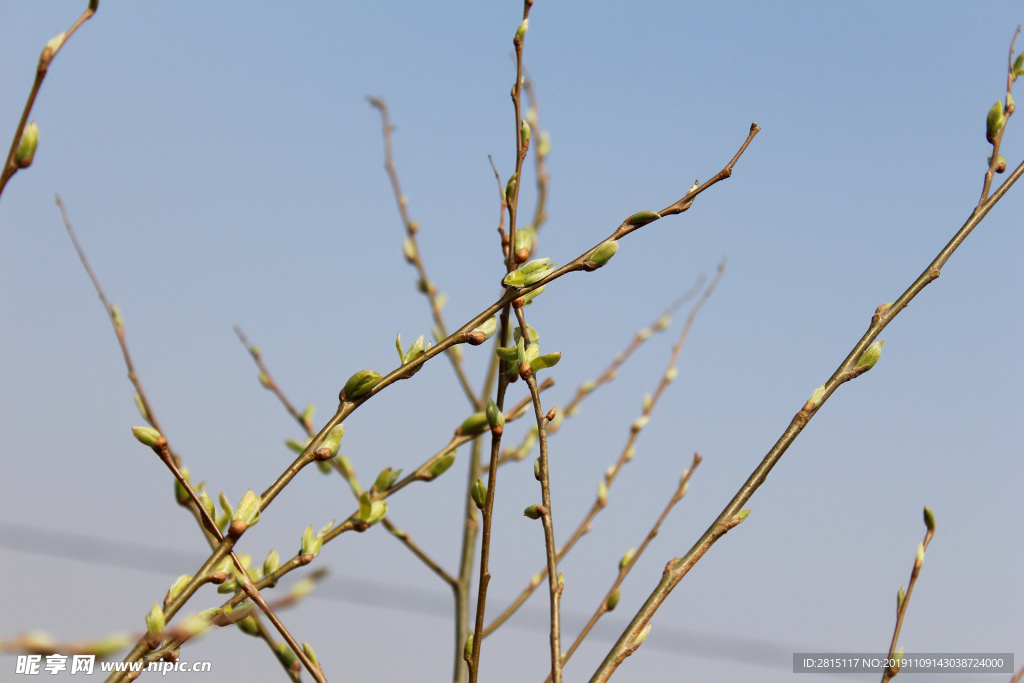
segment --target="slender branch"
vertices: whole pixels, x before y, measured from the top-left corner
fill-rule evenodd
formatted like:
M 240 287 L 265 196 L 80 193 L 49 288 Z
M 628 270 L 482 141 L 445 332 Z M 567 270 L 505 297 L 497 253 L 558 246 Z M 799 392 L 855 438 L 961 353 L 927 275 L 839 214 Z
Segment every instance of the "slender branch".
M 702 460 L 701 456 L 695 453 L 690 467 L 684 472 L 674 493 L 656 522 L 638 549 L 634 552 L 627 553 L 620 562 L 617 578 L 607 592 L 596 610 L 564 656 L 562 661 L 563 665 L 567 662 L 601 617 L 614 609 L 618 602 L 621 585 L 631 570 L 639 560 L 650 543 L 657 535 L 662 524 L 676 504 L 685 496 L 692 474 Z
M 428 299 L 435 325 L 440 333 L 437 338 L 441 339 L 448 336 L 442 312 L 443 303 L 439 301 L 437 288 L 428 277 L 421 257 L 416 235 L 419 229 L 419 223 L 410 219 L 407 207 L 409 201 L 402 191 L 393 159 L 391 135 L 395 128 L 390 122 L 389 112 L 386 104 L 382 98 L 368 97 L 369 103 L 380 112 L 382 120 L 382 133 L 385 150 L 385 169 L 390 180 L 400 215 L 407 234 L 404 250 L 405 258 L 417 271 L 421 285 L 421 289 Z M 463 368 L 461 350 L 453 347 L 448 355 L 459 382 L 470 403 L 477 411 L 481 408 Z
M 560 561 L 571 550 L 577 541 L 591 529 L 593 520 L 596 516 L 607 504 L 607 493 L 623 466 L 632 460 L 635 454 L 635 442 L 641 430 L 645 426 L 664 391 L 673 380 L 676 373 L 676 363 L 698 312 L 714 291 L 720 281 L 724 271 L 725 264 L 724 259 L 719 265 L 715 277 L 692 307 L 678 339 L 673 347 L 666 370 L 662 375 L 655 391 L 640 417 L 631 424 L 630 433 L 617 461 L 605 473 L 603 495 L 599 489 L 599 494 L 591 508 L 559 551 L 556 558 Z M 543 568 L 538 574 L 534 575 L 529 583 L 517 597 L 484 631 L 485 637 L 491 634 L 518 610 L 532 594 L 547 570 Z
M 896 302 L 878 307 L 867 331 L 832 375 L 814 394 L 816 401 L 807 401 L 733 498 L 703 535 L 683 557 L 670 561 L 658 585 L 591 678 L 591 683 L 605 682 L 618 667 L 639 645 L 636 641 L 666 597 L 715 542 L 742 519 L 742 507 L 763 483 L 770 472 L 820 407 L 840 385 L 859 375 L 857 362 L 883 329 L 929 284 L 939 276 L 942 267 L 952 254 L 1024 172 L 1023 162 L 990 197 L 979 205 L 950 241 Z
M 67 31 L 51 39 L 43 49 L 38 62 L 34 81 L 24 107 L 3 167 L 0 171 L 0 196 L 12 176 L 21 168 L 27 167 L 32 161 L 31 156 L 19 164 L 17 157 L 17 151 L 27 124 L 38 93 L 52 61 L 63 46 L 84 22 L 93 16 L 98 8 L 99 0 L 90 0 L 89 6 Z
M 526 119 L 533 130 L 533 134 L 539 137 L 538 143 L 534 147 L 534 155 L 537 192 L 536 204 L 533 216 L 532 225 L 535 232 L 539 232 L 546 221 L 548 216 L 546 211 L 548 188 L 550 176 L 546 169 L 545 161 L 549 153 L 547 133 L 540 128 L 539 121 L 539 104 L 536 94 L 534 84 L 528 73 L 526 73 L 523 89 L 526 93 L 529 104 Z
M 887 659 L 892 662 L 896 653 L 898 639 L 911 596 L 923 563 L 925 552 L 934 534 L 934 518 L 927 506 L 924 510 L 924 516 L 927 529 L 924 539 L 918 549 L 905 595 L 901 589 L 898 599 L 897 619 L 892 638 Z M 882 683 L 885 683 L 898 674 L 900 666 L 887 666 L 883 672 Z
M 989 136 L 992 146 L 992 153 L 989 159 L 989 167 L 984 177 L 983 189 L 978 203 L 979 207 L 986 200 L 995 173 L 1001 173 L 1005 168 L 1005 161 L 1002 162 L 1002 171 L 1000 167 L 999 153 L 1003 134 L 1006 128 L 1006 124 L 1015 111 L 1015 107 L 1009 105 L 1012 100 L 1012 86 L 1017 77 L 1013 71 L 1013 56 L 1015 40 L 1022 30 L 1019 24 L 1011 41 L 1009 50 L 1006 95 L 1004 110 L 1004 123 L 993 137 Z
M 560 608 L 560 599 L 565 584 L 557 570 L 557 560 L 551 507 L 547 426 L 555 417 L 555 409 L 545 414 L 542 407 L 535 376 L 528 363 L 523 363 L 519 370 L 521 378 L 525 380 L 530 388 L 539 437 L 540 449 L 539 476 L 542 492 L 542 506 L 538 508 L 544 531 L 550 602 L 551 680 L 555 683 L 562 683 L 562 670 Z M 528 346 L 534 343 L 530 338 L 529 328 L 526 323 L 522 304 L 514 306 L 524 343 Z

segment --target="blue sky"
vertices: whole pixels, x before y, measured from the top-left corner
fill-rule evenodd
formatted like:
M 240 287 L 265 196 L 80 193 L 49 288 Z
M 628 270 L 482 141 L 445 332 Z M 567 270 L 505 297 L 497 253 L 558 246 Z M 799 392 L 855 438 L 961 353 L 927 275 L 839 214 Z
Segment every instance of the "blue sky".
M 381 94 L 391 106 L 397 163 L 428 271 L 449 298 L 445 317 L 454 328 L 495 300 L 502 269 L 495 232 L 498 205 L 488 154 L 506 179 L 514 154 L 511 40 L 522 11 L 517 3 L 129 3 L 107 0 L 54 61 L 33 113 L 42 137 L 33 167 L 12 179 L 0 202 L 0 557 L 0 639 L 31 627 L 69 640 L 143 628 L 143 615 L 204 547 L 194 524 L 174 503 L 168 473 L 129 433 L 139 419 L 114 337 L 60 223 L 52 194 L 59 191 L 108 295 L 121 309 L 138 371 L 168 436 L 197 479 L 237 501 L 247 488 L 264 489 L 291 460 L 281 441 L 300 432 L 267 391 L 231 329 L 237 322 L 261 348 L 277 380 L 297 404 L 316 403 L 318 425 L 329 418 L 344 380 L 358 369 L 393 369 L 395 333 L 408 342 L 429 331 L 429 312 L 400 253 L 403 234 L 384 171 L 379 119 L 364 97 Z M 551 141 L 549 218 L 537 252 L 563 264 L 598 242 L 633 211 L 663 208 L 726 164 L 755 120 L 763 128 L 729 179 L 702 195 L 688 212 L 630 234 L 609 267 L 560 279 L 527 311 L 545 350 L 564 352 L 545 402 L 561 405 L 697 278 L 728 256 L 725 278 L 699 316 L 678 364 L 679 378 L 663 397 L 592 531 L 564 562 L 566 613 L 589 614 L 612 580 L 622 552 L 640 543 L 696 450 L 705 458 L 682 501 L 625 586 L 610 638 L 646 598 L 669 558 L 683 554 L 718 513 L 806 400 L 859 339 L 877 305 L 896 299 L 962 224 L 977 201 L 990 148 L 984 137 L 985 113 L 1004 92 L 1008 40 L 1024 17 L 1019 3 L 551 3 L 537 0 L 524 51 Z M 939 521 L 900 639 L 911 652 L 1024 652 L 1019 524 L 1024 366 L 1020 361 L 1024 190 L 1014 187 L 918 299 L 889 326 L 879 365 L 833 395 L 750 502 L 751 516 L 713 548 L 658 612 L 650 638 L 614 680 L 791 680 L 787 656 L 792 651 L 883 651 L 891 638 L 896 591 L 907 582 L 928 504 Z M 330 677 L 443 681 L 450 673 L 451 630 L 445 587 L 382 529 L 335 540 L 320 556 L 340 601 L 313 598 L 283 615 L 290 629 L 316 647 Z M 563 539 L 589 507 L 603 470 L 617 457 L 645 393 L 655 389 L 685 315 L 682 311 L 551 441 L 555 530 Z M 343 448 L 366 484 L 385 466 L 415 469 L 470 412 L 446 361 L 439 360 L 369 402 L 348 420 Z M 43 44 L 74 21 L 85 2 L 0 4 L 0 131 L 14 131 Z M 541 528 L 519 514 L 541 494 L 526 463 L 500 472 L 489 615 L 502 608 L 544 563 Z M 346 486 L 309 469 L 285 492 L 244 539 L 248 553 L 295 552 L 302 530 L 352 513 Z M 456 568 L 466 450 L 451 471 L 433 484 L 410 487 L 390 501 L 391 516 L 447 568 Z M 123 550 L 110 567 L 12 548 L 13 523 L 184 553 L 161 574 L 130 568 L 146 551 Z M 543 680 L 547 657 L 543 595 L 485 644 L 483 668 L 490 681 Z M 258 642 L 222 631 L 186 648 L 187 659 L 212 659 L 218 680 L 250 680 L 275 665 Z M 567 680 L 587 680 L 611 642 L 594 639 L 566 668 Z M 1002 141 L 1011 168 L 1021 162 L 1024 137 L 1014 116 Z M 743 663 L 758 641 L 769 643 L 782 668 Z M 467 367 L 479 378 L 488 347 L 466 349 Z M 212 591 L 196 598 L 196 610 L 219 604 Z M 524 181 L 522 202 L 532 208 L 532 171 Z M 358 603 L 381 592 L 386 607 Z

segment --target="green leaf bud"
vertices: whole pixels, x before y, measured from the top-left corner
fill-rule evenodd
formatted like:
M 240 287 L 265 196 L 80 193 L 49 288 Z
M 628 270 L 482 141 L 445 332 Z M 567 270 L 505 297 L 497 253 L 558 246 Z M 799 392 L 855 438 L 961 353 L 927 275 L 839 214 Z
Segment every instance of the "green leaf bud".
M 332 454 L 336 455 L 345 431 L 345 427 L 342 422 L 331 429 L 324 438 L 320 445 L 321 448 L 328 448 Z
M 512 174 L 507 182 L 505 194 L 506 200 L 507 202 L 511 203 L 513 197 L 516 189 L 517 181 L 517 174 Z
M 521 142 L 524 147 L 528 145 L 530 140 L 531 134 L 531 130 L 530 125 L 525 118 L 521 120 Z M 521 26 L 521 30 L 525 33 L 525 29 Z M 524 25 L 527 20 L 524 20 Z
M 609 612 L 613 611 L 617 606 L 619 602 L 621 593 L 620 588 L 617 587 L 609 597 L 605 604 L 606 611 Z
M 539 456 L 534 462 L 533 470 L 535 479 L 539 482 L 541 479 L 541 462 Z
M 633 642 L 634 647 L 639 647 L 644 641 L 649 634 L 652 626 L 651 622 L 648 622 Z
M 471 488 L 471 495 L 474 502 L 478 509 L 485 509 L 487 490 L 482 481 L 482 479 L 478 478 Z
M 551 258 L 544 258 L 531 261 L 520 268 L 508 274 L 503 280 L 506 285 L 517 287 L 525 287 L 533 284 L 543 279 L 549 272 L 555 268 L 555 264 L 549 263 Z
M 136 392 L 133 397 L 136 407 L 140 414 L 145 420 L 150 421 L 150 417 L 145 405 L 140 395 Z
M 935 521 L 934 516 L 931 510 L 925 505 L 923 514 L 926 527 L 929 532 L 934 532 L 935 528 Z
M 808 400 L 809 403 L 816 407 L 820 402 L 824 396 L 826 389 L 825 384 L 821 384 L 812 394 Z
M 256 495 L 251 489 L 246 492 L 241 500 L 239 505 L 234 514 L 233 519 L 245 522 L 247 526 L 253 526 L 260 520 L 261 496 Z
M 528 29 L 528 23 L 529 21 L 527 17 L 521 23 L 517 29 L 516 36 L 521 39 L 524 37 Z
M 1004 173 L 1007 167 L 1007 162 L 1005 158 L 1002 154 L 996 155 L 996 160 L 993 170 L 997 173 Z M 987 162 L 991 168 L 993 166 L 992 157 L 988 157 Z
M 619 565 L 620 570 L 624 570 L 632 561 L 636 554 L 636 548 L 629 548 L 620 560 Z
M 27 124 L 24 128 L 15 153 L 15 162 L 19 168 L 27 168 L 32 164 L 38 143 L 38 125 L 33 121 Z
M 473 649 L 474 637 L 474 633 L 470 632 L 468 636 L 464 645 L 464 655 L 467 659 L 472 657 Z
M 306 406 L 303 411 L 301 415 L 302 421 L 308 424 L 312 422 L 314 416 L 315 410 L 315 406 L 311 403 Z
M 280 560 L 279 555 L 276 549 L 272 549 L 267 555 L 263 564 L 263 572 L 264 576 L 268 576 L 274 573 L 280 566 Z
M 259 628 L 258 624 L 253 616 L 249 616 L 237 622 L 238 628 L 244 633 L 251 636 L 259 636 Z
M 358 372 L 351 376 L 345 385 L 341 393 L 341 401 L 355 401 L 369 394 L 372 390 L 381 380 L 381 375 L 375 371 L 367 369 Z
M 386 501 L 375 501 L 370 498 L 369 492 L 364 492 L 359 499 L 359 511 L 356 518 L 370 526 L 380 521 L 386 514 L 386 509 L 387 505 Z
M 315 557 L 318 555 L 322 547 L 323 541 L 322 535 L 318 534 L 314 536 L 313 528 L 310 524 L 303 533 L 301 540 L 301 550 L 302 554 L 311 554 Z
M 397 470 L 393 470 L 390 466 L 381 471 L 376 480 L 374 485 L 377 491 L 382 493 L 388 491 L 397 481 L 402 471 L 401 469 Z
M 652 211 L 640 211 L 630 216 L 626 222 L 630 225 L 637 226 L 641 226 L 661 218 L 659 213 Z
M 529 361 L 529 365 L 534 372 L 553 367 L 560 361 L 561 355 L 560 351 L 548 354 L 541 355 Z
M 475 436 L 480 434 L 488 429 L 488 419 L 485 411 L 480 411 L 469 416 L 456 430 L 455 434 L 458 436 Z
M 678 370 L 676 366 L 672 366 L 665 371 L 664 378 L 666 382 L 671 382 L 675 380 L 678 375 Z
M 190 502 L 191 498 L 185 486 L 181 484 L 182 483 L 175 478 L 174 485 L 175 498 L 179 505 L 186 505 Z M 187 467 L 181 467 L 180 471 L 186 482 L 190 484 L 190 473 Z
M 616 254 L 619 245 L 617 240 L 611 239 L 604 242 L 595 249 L 587 260 L 599 266 L 603 266 Z
M 532 290 L 523 296 L 523 305 L 526 306 L 530 305 L 534 299 L 542 293 L 545 289 L 547 285 L 543 285 L 533 290 Z
M 898 615 L 903 606 L 906 595 L 905 587 L 901 587 L 898 592 L 897 599 L 897 613 Z
M 537 152 L 538 156 L 543 157 L 547 156 L 550 152 L 551 146 L 550 134 L 547 130 L 540 132 L 540 141 L 537 147 Z
M 233 519 L 234 513 L 234 506 L 231 504 L 224 491 L 220 491 L 218 503 L 219 502 L 221 509 L 228 519 Z
M 1012 93 L 1008 92 L 1006 101 L 1005 114 L 1008 116 L 1012 114 L 1015 110 L 1015 106 L 1013 98 Z
M 541 517 L 541 513 L 538 509 L 539 505 L 535 504 L 527 507 L 524 511 L 524 516 L 525 516 L 531 519 L 536 520 Z
M 427 472 L 431 478 L 435 478 L 441 475 L 449 469 L 455 461 L 456 457 L 456 450 L 452 449 L 444 454 L 427 469 Z
M 880 357 L 885 340 L 883 339 L 871 344 L 865 352 L 861 356 L 856 365 L 856 367 L 865 367 L 869 370 L 876 364 Z
M 415 243 L 411 237 L 406 237 L 403 242 L 403 254 L 409 263 L 414 263 L 417 259 L 418 255 Z
M 1004 107 L 1001 100 L 997 100 L 995 104 L 990 109 L 987 116 L 987 133 L 986 137 L 989 142 L 994 144 L 996 138 L 1005 123 Z
M 479 326 L 469 333 L 468 343 L 472 345 L 479 345 L 493 336 L 497 328 L 497 319 L 492 316 Z
M 915 561 L 915 566 L 920 566 L 923 562 L 925 555 L 925 551 L 923 543 L 919 543 L 916 554 Z
M 311 440 L 307 438 L 303 442 L 295 439 L 286 439 L 284 442 L 289 449 L 298 454 L 301 454 L 309 444 Z
M 142 426 L 132 427 L 132 432 L 136 439 L 141 443 L 154 449 L 162 439 L 160 432 L 150 427 Z
M 505 422 L 505 417 L 503 413 L 494 402 L 493 399 L 489 399 L 485 411 L 488 424 L 492 430 L 498 427 L 502 427 Z
M 319 663 L 315 653 L 312 647 L 306 642 L 302 642 L 302 648 L 307 657 L 315 666 L 319 667 Z
M 205 489 L 200 489 L 197 493 L 199 498 L 199 502 L 210 517 L 215 517 L 215 505 L 208 495 Z
M 635 455 L 635 446 L 629 446 L 626 450 L 624 454 L 624 461 L 627 462 L 631 461 Z
M 278 656 L 282 663 L 289 669 L 296 669 L 298 664 L 298 659 L 296 655 L 288 645 L 284 642 L 280 642 L 276 646 Z
M 162 634 L 165 629 L 166 624 L 165 617 L 163 610 L 158 603 L 154 603 L 153 607 L 147 615 L 145 620 L 147 631 L 151 636 L 158 637 Z
M 180 594 L 181 592 L 191 581 L 193 577 L 191 575 L 185 574 L 178 577 L 171 586 L 165 599 L 165 604 L 167 604 Z
M 649 420 L 649 416 L 643 415 L 632 422 L 631 428 L 634 432 L 638 432 L 644 428 L 648 424 Z
M 521 263 L 525 261 L 533 251 L 535 234 L 533 228 L 522 228 L 515 231 L 513 243 L 513 253 L 516 257 L 516 261 Z
M 599 481 L 597 491 L 597 501 L 599 506 L 604 507 L 607 503 L 608 491 L 608 487 L 605 481 Z

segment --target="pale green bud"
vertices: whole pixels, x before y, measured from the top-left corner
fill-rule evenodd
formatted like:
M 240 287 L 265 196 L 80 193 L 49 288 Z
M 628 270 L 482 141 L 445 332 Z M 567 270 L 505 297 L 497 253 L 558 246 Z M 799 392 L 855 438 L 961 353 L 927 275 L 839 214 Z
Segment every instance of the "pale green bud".
M 472 657 L 473 650 L 474 634 L 473 632 L 469 632 L 468 636 L 464 645 L 464 654 L 466 658 Z
M 308 438 L 303 441 L 292 439 L 286 439 L 284 442 L 286 446 L 297 454 L 301 454 L 309 444 L 312 441 Z
M 359 499 L 359 511 L 356 518 L 370 526 L 380 521 L 386 515 L 387 501 L 372 501 L 368 492 L 364 492 Z
M 312 422 L 315 411 L 315 406 L 311 403 L 306 406 L 301 415 L 302 421 L 308 424 Z
M 934 533 L 935 527 L 935 521 L 934 516 L 931 510 L 925 505 L 923 515 L 927 530 Z
M 485 507 L 486 501 L 487 490 L 482 481 L 482 479 L 478 478 L 471 488 L 471 496 L 478 509 L 482 509 Z
M 526 306 L 531 304 L 534 299 L 542 293 L 545 289 L 547 285 L 543 285 L 533 290 L 532 290 L 523 296 L 523 305 Z
M 468 343 L 472 345 L 479 345 L 493 336 L 497 328 L 497 318 L 491 317 L 479 326 L 469 333 Z
M 661 218 L 659 213 L 652 211 L 640 211 L 630 216 L 626 222 L 630 225 L 637 226 L 641 226 Z
M 551 141 L 549 132 L 545 130 L 540 133 L 540 141 L 537 147 L 537 152 L 538 156 L 543 157 L 547 156 L 550 152 L 551 146 Z
M 191 581 L 193 577 L 185 573 L 177 578 L 169 589 L 165 603 L 166 605 L 168 603 L 178 596 L 181 592 Z
M 156 447 L 162 438 L 160 432 L 150 427 L 142 426 L 132 427 L 132 432 L 136 439 L 141 443 L 152 448 Z
M 158 637 L 162 634 L 165 629 L 166 624 L 164 612 L 158 603 L 154 603 L 152 608 L 145 618 L 147 631 L 151 636 Z
M 595 249 L 587 260 L 599 266 L 603 266 L 616 254 L 619 245 L 617 240 L 611 239 L 604 242 Z
M 237 622 L 238 628 L 244 633 L 251 636 L 259 636 L 259 627 L 254 617 L 250 616 Z
M 925 551 L 923 543 L 919 543 L 916 554 L 915 563 L 918 567 L 922 564 L 925 556 Z
M 644 415 L 634 420 L 631 427 L 634 432 L 637 432 L 641 430 L 646 426 L 649 421 L 649 416 Z
M 642 406 L 644 413 L 649 412 L 653 404 L 653 400 L 651 394 L 645 391 L 642 402 Z
M 497 406 L 492 399 L 489 399 L 485 411 L 488 424 L 492 431 L 493 429 L 503 427 L 505 420 L 504 414 Z
M 522 259 L 517 259 L 519 262 L 525 260 L 533 250 L 535 233 L 533 229 L 529 228 L 522 228 L 515 231 L 513 246 L 513 253 L 518 254 L 524 254 Z
M 278 656 L 282 663 L 289 669 L 294 669 L 297 667 L 298 659 L 296 655 L 285 642 L 279 642 L 276 646 Z
M 355 401 L 369 394 L 372 390 L 381 380 L 381 375 L 375 371 L 367 369 L 358 372 L 351 376 L 345 385 L 341 393 L 341 397 L 343 401 Z
M 821 384 L 812 394 L 808 400 L 813 406 L 817 406 L 822 399 L 825 393 L 826 389 L 825 384 Z
M 210 517 L 215 517 L 215 505 L 208 495 L 205 489 L 200 489 L 197 493 L 199 498 L 199 502 Z
M 549 263 L 551 258 L 544 258 L 531 261 L 517 270 L 510 273 L 504 278 L 504 284 L 515 287 L 525 287 L 533 284 L 544 278 L 549 272 L 555 268 L 555 264 Z
M 534 476 L 537 481 L 541 481 L 541 462 L 539 457 L 534 462 L 533 470 Z
M 524 146 L 528 145 L 531 135 L 531 130 L 530 125 L 525 119 L 521 119 L 521 141 Z M 527 20 L 524 20 L 524 24 Z
M 280 560 L 279 555 L 276 549 L 272 549 L 267 555 L 263 564 L 263 572 L 265 576 L 269 576 L 279 569 L 280 565 Z
M 524 515 L 531 519 L 536 520 L 541 517 L 541 513 L 538 509 L 539 505 L 535 504 L 527 507 L 524 511 Z
M 987 116 L 987 133 L 986 137 L 989 142 L 994 144 L 996 138 L 1005 123 L 1004 107 L 1002 101 L 998 100 L 990 109 Z
M 548 354 L 540 355 L 530 360 L 529 365 L 534 372 L 553 367 L 560 361 L 561 355 L 560 351 Z M 536 348 L 536 345 L 532 345 L 531 348 Z
M 507 182 L 505 194 L 507 202 L 511 203 L 513 197 L 516 189 L 517 181 L 517 174 L 512 174 Z
M 621 593 L 619 588 L 616 588 L 607 600 L 605 605 L 607 613 L 613 611 L 617 606 L 619 602 Z
M 671 382 L 675 380 L 678 375 L 678 370 L 674 365 L 666 370 L 664 377 L 667 382 Z
M 411 237 L 406 237 L 403 242 L 403 253 L 406 259 L 410 263 L 415 263 L 418 256 L 415 243 Z
M 253 490 L 249 489 L 244 495 L 239 505 L 234 514 L 233 519 L 245 522 L 247 526 L 253 526 L 260 520 L 261 496 L 256 495 Z
M 374 485 L 378 492 L 386 492 L 397 482 L 402 470 L 393 470 L 390 466 L 381 471 L 376 480 Z
M 181 505 L 187 505 L 191 499 L 188 491 L 182 483 L 175 478 L 174 485 L 175 497 L 177 502 Z M 187 467 L 181 467 L 180 471 L 186 482 L 190 484 L 190 473 Z
M 993 170 L 997 173 L 1004 173 L 1007 167 L 1007 162 L 1005 158 L 1002 154 L 996 155 L 996 160 Z M 993 166 L 992 157 L 988 157 L 987 162 L 989 166 Z
M 319 667 L 319 663 L 315 653 L 312 647 L 306 642 L 302 642 L 302 646 L 303 650 L 307 657 L 315 666 Z
M 622 557 L 620 560 L 619 565 L 620 570 L 624 570 L 632 561 L 636 554 L 636 548 L 630 548 Z
M 652 626 L 651 622 L 648 622 L 646 626 L 641 631 L 633 642 L 633 645 L 637 647 L 644 642 L 650 631 Z
M 1017 76 L 1024 74 L 1024 52 L 1023 54 L 1018 55 L 1013 65 L 1013 75 Z
M 516 32 L 516 36 L 522 39 L 525 35 L 528 29 L 528 22 L 529 22 L 528 18 L 522 21 L 518 28 Z
M 906 596 L 906 592 L 904 587 L 901 587 L 898 592 L 897 599 L 897 614 L 899 613 L 903 606 L 904 601 Z
M 308 525 L 301 538 L 301 550 L 302 554 L 311 554 L 315 557 L 318 556 L 323 544 L 323 539 L 321 535 L 314 535 L 312 525 Z
M 38 126 L 33 120 L 25 126 L 17 147 L 15 154 L 15 162 L 19 168 L 26 168 L 32 164 L 38 143 Z
M 345 432 L 345 427 L 343 423 L 337 425 L 330 430 L 321 443 L 321 448 L 327 447 L 333 455 L 337 455 L 337 452 Z
M 436 478 L 448 470 L 452 465 L 456 458 L 456 451 L 453 449 L 444 454 L 427 469 L 427 472 L 431 478 Z
M 597 491 L 597 500 L 599 505 L 603 507 L 607 504 L 608 490 L 607 485 L 605 481 L 599 481 Z
M 485 411 L 480 411 L 469 416 L 456 430 L 456 435 L 461 436 L 475 436 L 480 434 L 487 430 L 488 426 L 488 419 Z
M 871 344 L 868 348 L 862 355 L 858 361 L 855 367 L 865 367 L 869 370 L 876 364 L 880 357 L 885 340 L 883 339 Z

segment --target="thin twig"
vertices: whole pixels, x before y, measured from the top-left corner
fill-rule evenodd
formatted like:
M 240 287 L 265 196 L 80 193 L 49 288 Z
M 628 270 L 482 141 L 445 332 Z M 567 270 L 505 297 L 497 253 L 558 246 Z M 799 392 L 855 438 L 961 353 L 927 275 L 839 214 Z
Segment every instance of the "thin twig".
M 12 176 L 21 168 L 16 158 L 19 145 L 37 96 L 52 61 L 63 46 L 82 24 L 94 15 L 98 8 L 99 0 L 90 0 L 89 6 L 75 22 L 69 30 L 51 39 L 43 49 L 38 62 L 34 81 L 13 138 L 11 146 L 2 170 L 0 170 L 0 196 Z M 32 163 L 30 159 L 25 165 Z
M 635 552 L 623 556 L 616 579 L 607 592 L 592 616 L 563 657 L 562 661 L 563 665 L 567 662 L 601 617 L 614 609 L 618 601 L 620 588 L 622 583 L 639 560 L 650 543 L 657 535 L 662 524 L 676 504 L 685 496 L 692 474 L 702 460 L 699 454 L 695 453 L 690 467 L 683 473 L 677 488 L 656 522 L 639 547 Z
M 981 203 L 949 242 L 922 273 L 894 303 L 878 307 L 867 331 L 832 375 L 813 395 L 818 401 L 807 401 L 730 502 L 707 530 L 683 557 L 670 561 L 658 585 L 615 644 L 591 679 L 591 683 L 601 683 L 607 680 L 618 667 L 639 645 L 636 640 L 649 623 L 651 618 L 673 589 L 716 541 L 744 518 L 742 507 L 763 483 L 770 472 L 821 406 L 839 386 L 858 375 L 858 360 L 886 326 L 929 284 L 939 276 L 942 267 L 963 241 L 1024 173 L 1023 162 L 987 200 Z
M 419 229 L 419 223 L 410 219 L 407 207 L 409 201 L 402 191 L 393 159 L 391 134 L 394 129 L 390 122 L 389 112 L 386 104 L 382 98 L 368 97 L 369 103 L 379 111 L 382 118 L 382 133 L 385 150 L 385 168 L 391 183 L 397 206 L 407 235 L 404 250 L 405 257 L 417 270 L 423 293 L 427 296 L 435 324 L 439 332 L 439 341 L 448 335 L 442 312 L 442 305 L 439 301 L 437 288 L 428 277 L 420 255 L 420 251 L 416 236 Z M 465 374 L 462 362 L 461 350 L 453 347 L 448 354 L 459 383 L 471 404 L 478 411 L 481 407 Z
M 715 277 L 692 307 L 678 339 L 673 347 L 667 367 L 660 379 L 654 393 L 645 406 L 641 416 L 631 424 L 629 436 L 616 463 L 605 472 L 603 495 L 599 495 L 588 512 L 558 552 L 557 557 L 559 561 L 571 550 L 577 541 L 591 529 L 593 519 L 607 505 L 607 493 L 623 466 L 632 460 L 635 454 L 635 442 L 641 430 L 647 423 L 662 394 L 674 378 L 676 363 L 698 312 L 715 290 L 724 272 L 725 260 L 719 264 Z M 532 594 L 547 570 L 543 568 L 539 573 L 534 575 L 529 583 L 517 597 L 484 631 L 485 637 L 491 634 L 514 614 L 518 609 Z
M 927 530 L 923 541 L 918 549 L 905 595 L 901 589 L 898 602 L 897 617 L 887 659 L 890 663 L 894 658 L 902 625 L 914 587 L 923 564 L 925 553 L 930 542 L 934 535 L 934 518 L 930 510 L 926 507 L 924 513 Z M 889 666 L 884 669 L 881 683 L 885 683 L 898 674 L 900 666 Z
M 530 389 L 537 425 L 540 447 L 539 476 L 542 493 L 542 506 L 538 509 L 544 530 L 546 566 L 549 582 L 551 669 L 550 679 L 555 683 L 562 683 L 562 671 L 560 608 L 560 600 L 564 585 L 563 581 L 557 570 L 557 555 L 554 534 L 550 490 L 548 441 L 547 436 L 547 425 L 554 419 L 555 409 L 545 415 L 542 406 L 535 376 L 528 363 L 523 363 L 520 367 L 520 375 L 526 382 Z M 522 305 L 515 305 L 514 310 L 518 319 L 523 340 L 527 347 L 537 342 L 530 339 L 529 327 L 526 322 Z

